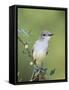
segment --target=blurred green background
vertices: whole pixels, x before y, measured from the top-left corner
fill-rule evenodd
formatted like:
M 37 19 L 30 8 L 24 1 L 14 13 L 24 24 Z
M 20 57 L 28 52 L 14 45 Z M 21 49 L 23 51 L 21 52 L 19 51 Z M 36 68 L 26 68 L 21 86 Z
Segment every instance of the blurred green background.
M 29 46 L 30 51 L 32 51 L 32 48 L 36 40 L 39 39 L 40 35 L 41 32 L 46 30 L 47 31 L 52 32 L 54 35 L 51 39 L 49 43 L 48 54 L 44 61 L 44 66 L 48 68 L 49 70 L 49 71 L 54 68 L 56 69 L 56 71 L 54 75 L 52 75 L 50 79 L 52 80 L 65 79 L 65 11 L 53 10 L 49 10 L 33 9 L 18 8 L 18 31 L 19 29 L 18 35 L 21 39 L 23 42 L 27 42 Z M 31 59 L 28 55 L 27 51 L 26 50 L 22 44 L 19 40 L 18 38 L 18 74 L 17 72 L 18 76 L 18 80 L 19 82 L 24 81 L 28 81 L 32 78 L 31 77 L 33 70 L 33 66 L 30 66 L 30 63 Z

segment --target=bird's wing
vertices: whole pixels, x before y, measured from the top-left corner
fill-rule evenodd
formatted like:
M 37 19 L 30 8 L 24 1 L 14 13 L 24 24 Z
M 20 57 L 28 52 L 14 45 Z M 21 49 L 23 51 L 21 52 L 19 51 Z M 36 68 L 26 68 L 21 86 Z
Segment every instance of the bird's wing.
M 46 55 L 48 55 L 48 51 L 47 50 Z
M 35 61 L 33 57 L 33 59 L 33 64 L 36 64 L 36 58 Z M 34 49 L 33 47 L 32 51 L 32 55 L 33 55 Z
M 34 50 L 35 49 L 32 49 L 32 55 Z
M 48 49 L 47 47 L 46 54 L 47 56 L 48 54 Z
M 32 55 L 34 51 L 34 49 L 35 47 L 38 42 L 38 39 L 33 46 L 32 51 Z

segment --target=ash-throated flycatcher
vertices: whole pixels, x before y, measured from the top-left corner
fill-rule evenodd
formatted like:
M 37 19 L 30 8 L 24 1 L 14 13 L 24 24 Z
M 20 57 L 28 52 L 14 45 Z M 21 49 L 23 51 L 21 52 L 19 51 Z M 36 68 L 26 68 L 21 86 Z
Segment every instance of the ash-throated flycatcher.
M 48 53 L 48 49 L 49 41 L 51 37 L 53 34 L 49 32 L 44 31 L 44 32 L 41 33 L 40 39 L 38 39 L 35 43 L 33 47 L 32 56 L 33 54 L 33 63 L 32 62 L 29 64 L 33 65 L 32 64 L 36 64 L 37 66 L 41 66 L 42 63 L 44 58 Z

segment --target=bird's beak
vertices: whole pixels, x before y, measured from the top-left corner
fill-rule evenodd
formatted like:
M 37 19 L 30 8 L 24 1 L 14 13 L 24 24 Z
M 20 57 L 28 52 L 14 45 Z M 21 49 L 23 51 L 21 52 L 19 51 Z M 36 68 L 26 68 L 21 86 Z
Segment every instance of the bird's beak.
M 51 34 L 50 32 L 49 36 L 53 36 L 52 32 Z

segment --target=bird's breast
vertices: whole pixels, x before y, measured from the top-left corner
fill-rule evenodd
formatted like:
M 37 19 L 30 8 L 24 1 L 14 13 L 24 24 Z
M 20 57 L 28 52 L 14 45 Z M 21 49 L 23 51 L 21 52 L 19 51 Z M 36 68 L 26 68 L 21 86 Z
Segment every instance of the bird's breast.
M 47 49 L 48 51 L 48 42 L 46 41 L 39 40 L 35 42 L 37 43 L 34 44 L 33 51 L 33 60 L 36 60 L 37 65 L 41 65 L 41 63 L 44 59 L 46 55 Z
M 37 42 L 34 46 L 34 50 L 33 55 L 34 59 L 41 60 L 46 56 L 46 54 L 48 47 L 48 43 L 44 42 L 39 42 L 41 41 Z
M 37 41 L 39 42 L 35 43 L 34 48 L 34 50 L 39 51 L 43 51 L 48 49 L 48 42 L 42 41 Z

